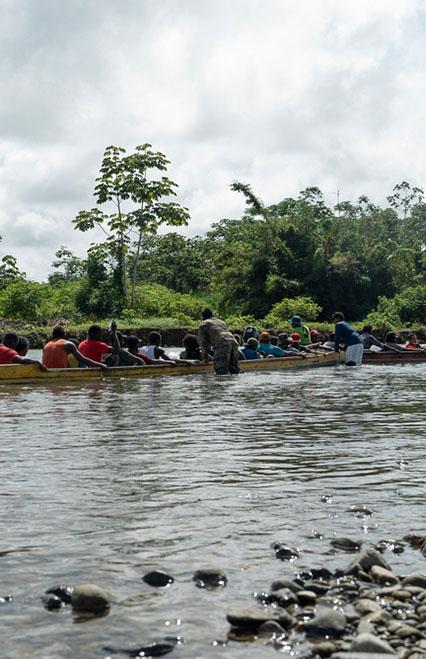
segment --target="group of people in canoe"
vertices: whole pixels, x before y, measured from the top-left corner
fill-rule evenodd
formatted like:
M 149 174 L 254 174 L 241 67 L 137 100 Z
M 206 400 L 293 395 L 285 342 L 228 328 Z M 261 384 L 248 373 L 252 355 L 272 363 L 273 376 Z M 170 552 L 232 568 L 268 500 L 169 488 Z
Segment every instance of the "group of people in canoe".
M 41 361 L 28 357 L 29 341 L 13 332 L 6 333 L 0 346 L 0 365 L 11 364 L 35 364 L 42 370 L 73 367 L 78 367 L 107 369 L 116 366 L 143 366 L 172 367 L 178 364 L 188 365 L 212 362 L 216 374 L 239 373 L 241 360 L 252 360 L 290 357 L 304 359 L 316 354 L 333 351 L 345 351 L 345 362 L 348 366 L 361 365 L 364 350 L 397 352 L 422 349 L 415 333 L 410 334 L 405 344 L 400 343 L 395 333 L 388 333 L 383 343 L 372 334 L 372 326 L 366 325 L 359 334 L 345 319 L 341 312 L 334 313 L 332 320 L 335 325 L 335 332 L 329 335 L 326 341 L 322 341 L 318 331 L 307 326 L 300 316 L 295 315 L 289 321 L 289 332 L 274 335 L 266 331 L 261 332 L 254 326 L 247 327 L 241 336 L 231 332 L 224 321 L 214 316 L 212 310 L 207 308 L 202 313 L 202 320 L 197 334 L 187 334 L 183 339 L 183 349 L 178 358 L 169 354 L 161 345 L 162 339 L 160 332 L 153 331 L 149 333 L 146 345 L 142 345 L 138 337 L 133 335 L 125 336 L 119 332 L 114 321 L 109 326 L 109 342 L 104 341 L 104 332 L 98 324 L 89 327 L 86 338 L 80 341 L 66 338 L 64 326 L 54 326 L 51 338 L 44 347 Z

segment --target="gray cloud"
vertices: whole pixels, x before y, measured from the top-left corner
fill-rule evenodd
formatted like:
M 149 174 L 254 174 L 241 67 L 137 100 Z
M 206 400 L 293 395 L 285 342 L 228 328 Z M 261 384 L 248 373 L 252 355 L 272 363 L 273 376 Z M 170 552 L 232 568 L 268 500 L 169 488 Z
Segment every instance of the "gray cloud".
M 268 204 L 312 184 L 322 187 L 330 204 L 338 188 L 345 199 L 365 193 L 380 202 L 396 182 L 406 178 L 421 186 L 423 182 L 425 140 L 423 131 L 425 74 L 422 65 L 426 49 L 424 8 L 420 0 L 338 2 L 333 0 L 291 2 L 287 0 L 161 0 L 71 0 L 65 3 L 54 0 L 0 0 L 2 15 L 0 30 L 0 215 L 1 253 L 13 252 L 30 276 L 45 277 L 55 249 L 64 243 L 82 254 L 94 235 L 77 234 L 70 223 L 79 210 L 93 205 L 92 192 L 104 148 L 111 143 L 131 148 L 148 140 L 172 160 L 170 174 L 180 185 L 179 200 L 190 208 L 193 220 L 185 233 L 201 233 L 218 218 L 241 215 L 243 201 L 228 188 L 234 178 L 248 181 Z

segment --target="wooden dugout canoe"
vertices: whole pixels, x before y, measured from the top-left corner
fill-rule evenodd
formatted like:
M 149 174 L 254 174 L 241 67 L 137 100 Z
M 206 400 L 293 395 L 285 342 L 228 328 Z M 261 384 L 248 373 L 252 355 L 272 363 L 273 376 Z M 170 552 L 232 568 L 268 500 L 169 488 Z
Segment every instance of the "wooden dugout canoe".
M 416 350 L 408 350 L 403 352 L 389 352 L 391 351 L 376 352 L 364 351 L 363 358 L 363 363 L 368 364 L 389 364 L 422 363 L 426 362 L 426 351 Z
M 61 382 L 74 383 L 91 382 L 115 378 L 146 378 L 162 376 L 181 376 L 195 374 L 214 373 L 212 364 L 193 364 L 192 366 L 178 365 L 174 367 L 152 366 L 115 367 L 102 372 L 98 369 L 84 368 L 53 369 L 43 373 L 34 365 L 12 365 L 0 365 L 0 384 L 51 382 Z M 330 366 L 340 363 L 340 356 L 334 353 L 328 353 L 311 356 L 304 359 L 292 357 L 241 361 L 240 366 L 243 373 L 255 371 L 276 370 Z

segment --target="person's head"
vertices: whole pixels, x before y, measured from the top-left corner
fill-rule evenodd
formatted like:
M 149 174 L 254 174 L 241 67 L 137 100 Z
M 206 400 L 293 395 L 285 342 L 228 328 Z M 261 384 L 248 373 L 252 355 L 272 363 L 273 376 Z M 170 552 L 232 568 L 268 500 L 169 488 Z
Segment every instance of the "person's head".
M 313 342 L 318 341 L 319 337 L 320 336 L 318 331 L 314 329 L 313 329 L 309 331 L 310 337 Z
M 397 337 L 395 333 L 393 332 L 388 332 L 385 337 L 385 342 L 394 343 L 398 342 L 397 341 Z
M 301 335 L 298 333 L 295 333 L 291 334 L 291 339 L 293 343 L 299 343 L 301 340 Z
M 332 321 L 334 324 L 338 324 L 337 323 L 345 320 L 345 317 L 343 313 L 341 312 L 335 312 L 332 317 Z
M 16 350 L 16 347 L 18 343 L 19 338 L 17 334 L 13 332 L 9 332 L 7 333 L 6 333 L 3 339 L 3 345 L 11 349 Z
M 162 338 L 160 333 L 156 331 L 153 331 L 149 333 L 148 338 L 148 344 L 151 345 L 160 346 L 162 341 Z
M 139 345 L 139 339 L 136 335 L 131 335 L 127 337 L 127 347 L 129 351 L 129 352 L 134 353 L 138 351 Z
M 295 315 L 289 320 L 289 324 L 293 327 L 301 327 L 302 325 L 302 320 L 300 316 L 296 315 Z
M 408 335 L 408 339 L 409 343 L 413 344 L 417 344 L 418 342 L 417 336 L 415 333 L 411 333 Z
M 196 350 L 199 348 L 199 343 L 198 338 L 196 335 L 188 333 L 183 337 L 182 342 L 183 347 L 189 351 Z
M 100 341 L 102 340 L 103 332 L 102 328 L 97 325 L 93 325 L 89 327 L 88 332 L 88 339 Z
M 279 343 L 281 345 L 287 345 L 289 341 L 288 334 L 289 333 L 283 332 L 278 335 Z
M 15 349 L 19 356 L 25 357 L 27 355 L 29 347 L 29 342 L 27 338 L 22 336 L 18 336 L 18 342 L 15 348 Z
M 246 345 L 249 348 L 256 350 L 258 343 L 257 339 L 254 337 L 252 337 L 247 340 Z
M 65 339 L 65 331 L 63 326 L 55 326 L 52 331 L 52 339 L 54 340 L 61 339 Z
M 260 342 L 263 343 L 270 343 L 271 337 L 271 335 L 267 332 L 262 332 L 260 335 Z
M 213 317 L 213 312 L 210 308 L 206 308 L 202 311 L 201 315 L 204 320 L 205 320 L 209 319 Z
M 365 325 L 362 329 L 361 334 L 371 334 L 372 330 L 372 326 L 370 325 Z

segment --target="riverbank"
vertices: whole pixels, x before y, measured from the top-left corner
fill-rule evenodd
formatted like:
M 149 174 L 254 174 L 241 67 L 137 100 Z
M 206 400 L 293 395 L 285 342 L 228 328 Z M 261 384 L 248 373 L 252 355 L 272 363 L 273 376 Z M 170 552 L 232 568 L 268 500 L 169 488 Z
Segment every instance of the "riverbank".
M 29 321 L 0 318 L 0 337 L 10 331 L 16 332 L 26 337 L 30 342 L 31 348 L 41 349 L 50 338 L 53 326 L 57 324 L 65 325 L 67 338 L 81 340 L 86 337 L 88 327 L 92 324 L 98 324 L 107 332 L 109 321 L 104 320 L 88 321 L 77 324 L 65 319 L 55 319 L 49 320 L 42 324 L 35 322 Z M 134 322 L 118 321 L 119 330 L 128 335 L 134 334 L 145 343 L 151 331 L 161 331 L 164 346 L 181 346 L 183 337 L 188 333 L 197 333 L 198 323 L 195 319 L 193 325 L 175 326 L 171 325 L 169 319 L 163 318 L 150 318 L 146 319 L 138 319 Z M 395 331 L 405 340 L 410 332 L 415 331 L 421 342 L 426 342 L 426 327 L 416 327 L 409 328 L 405 327 Z M 309 326 L 318 330 L 321 337 L 325 340 L 328 334 L 334 331 L 334 324 L 310 322 Z M 383 340 L 387 329 L 383 328 L 374 328 L 373 334 Z M 242 333 L 242 327 L 231 327 L 233 332 Z M 282 331 L 290 331 L 287 327 L 270 330 L 275 332 Z M 361 323 L 354 323 L 355 328 L 361 330 Z M 265 328 L 258 322 L 259 329 L 271 329 Z

